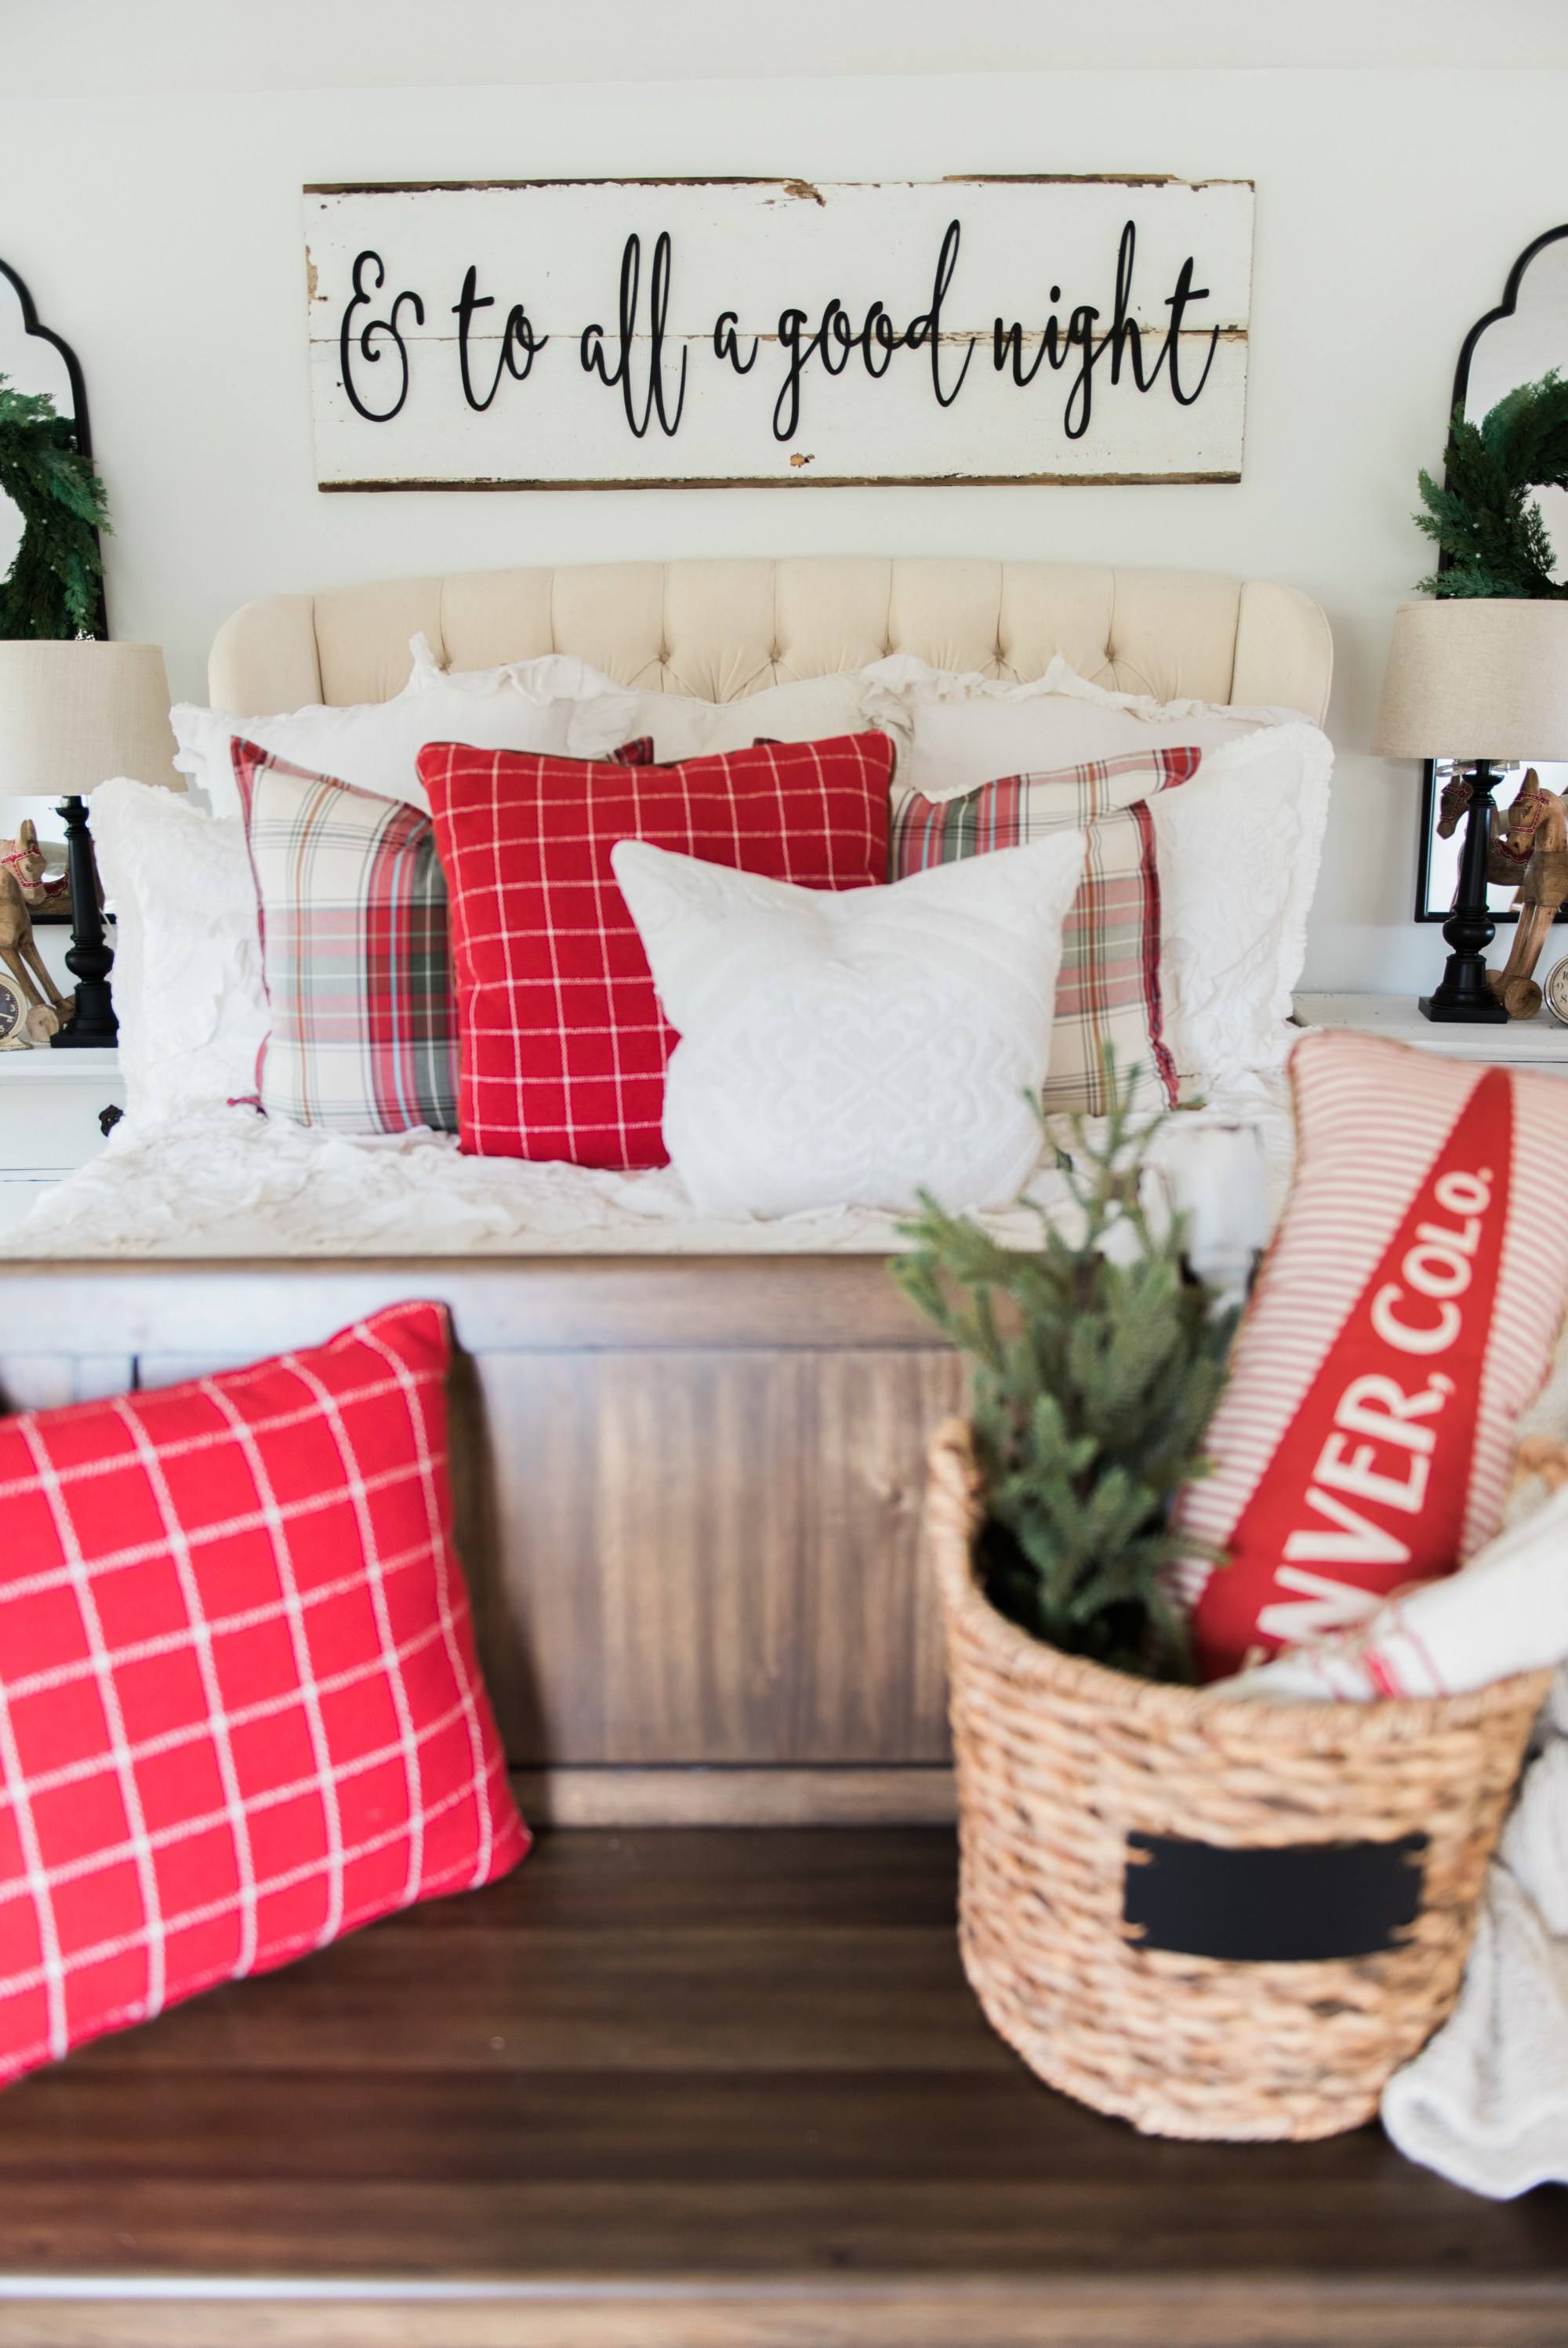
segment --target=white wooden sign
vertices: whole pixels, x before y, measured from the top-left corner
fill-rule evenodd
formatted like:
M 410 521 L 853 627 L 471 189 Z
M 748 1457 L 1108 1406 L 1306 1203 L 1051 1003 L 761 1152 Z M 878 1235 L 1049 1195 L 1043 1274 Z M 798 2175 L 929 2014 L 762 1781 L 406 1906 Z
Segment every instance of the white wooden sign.
M 1243 450 L 1253 203 L 1250 182 L 1049 177 L 837 185 L 772 180 L 313 187 L 305 191 L 309 330 L 318 483 L 323 489 L 932 482 L 1237 480 Z

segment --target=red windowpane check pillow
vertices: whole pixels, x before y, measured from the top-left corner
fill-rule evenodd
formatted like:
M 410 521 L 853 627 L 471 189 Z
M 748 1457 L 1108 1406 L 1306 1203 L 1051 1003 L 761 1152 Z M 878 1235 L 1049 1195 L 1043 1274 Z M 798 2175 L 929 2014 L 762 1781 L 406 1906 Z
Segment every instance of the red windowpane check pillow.
M 1174 747 L 1135 751 L 1069 767 L 997 779 L 944 801 L 906 788 L 895 792 L 891 828 L 890 877 L 895 880 L 935 865 L 1030 843 L 1063 828 L 1082 828 L 1086 835 L 1084 878 L 1065 922 L 1044 1104 L 1047 1110 L 1104 1111 L 1104 1048 L 1110 1045 L 1122 1070 L 1139 1065 L 1152 1071 L 1170 1107 L 1181 1099 L 1181 1074 L 1168 1039 L 1161 976 L 1161 908 L 1158 843 L 1148 799 L 1192 778 L 1202 761 L 1198 748 Z
M 661 1130 L 665 1071 L 676 1035 L 662 1016 L 645 953 L 611 870 L 610 850 L 624 839 L 799 885 L 831 889 L 873 885 L 885 880 L 892 740 L 875 732 L 808 744 L 761 743 L 741 751 L 638 770 L 596 766 L 591 771 L 551 757 L 430 744 L 418 755 L 449 890 L 453 968 L 461 1043 L 459 1130 L 465 1151 L 625 1169 L 665 1164 Z
M 506 1873 L 528 1850 L 475 1655 L 467 1597 L 451 1543 L 445 1405 L 449 1343 L 442 1308 L 418 1303 L 384 1311 L 317 1348 L 200 1382 L 0 1421 L 0 2083 L 223 1981 L 277 1967 L 384 1913 Z

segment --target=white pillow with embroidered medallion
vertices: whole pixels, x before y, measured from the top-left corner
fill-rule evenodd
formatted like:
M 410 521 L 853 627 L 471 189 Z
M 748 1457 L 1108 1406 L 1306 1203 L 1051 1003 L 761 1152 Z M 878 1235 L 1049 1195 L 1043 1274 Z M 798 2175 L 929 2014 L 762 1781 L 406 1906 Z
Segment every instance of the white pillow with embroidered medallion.
M 1016 1196 L 1041 1153 L 1037 1103 L 1047 1065 L 1063 919 L 1082 878 L 1084 834 L 1063 829 L 1049 839 L 969 863 L 944 865 L 886 887 L 831 891 L 794 887 L 623 839 L 611 853 L 616 880 L 636 923 L 665 1015 L 682 1037 L 667 1066 L 662 1132 L 674 1166 L 697 1206 L 707 1210 L 780 1215 L 831 1205 L 912 1210 L 924 1189 L 952 1210 L 1003 1206 Z

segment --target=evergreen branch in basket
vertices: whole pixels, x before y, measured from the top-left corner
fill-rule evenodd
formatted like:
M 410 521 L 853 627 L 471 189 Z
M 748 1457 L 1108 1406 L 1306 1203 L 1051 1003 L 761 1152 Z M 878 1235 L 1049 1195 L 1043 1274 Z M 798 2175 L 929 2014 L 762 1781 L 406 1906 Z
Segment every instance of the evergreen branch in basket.
M 1237 1315 L 1184 1266 L 1185 1218 L 1150 1215 L 1142 1179 L 1163 1114 L 1147 1117 L 1137 1107 L 1140 1070 L 1122 1075 L 1109 1046 L 1103 1056 L 1107 1112 L 1098 1128 L 1076 1116 L 1062 1168 L 1078 1212 L 1069 1232 L 1043 1208 L 1038 1250 L 1006 1248 L 971 1219 L 948 1213 L 928 1196 L 903 1232 L 913 1245 L 894 1272 L 906 1294 L 971 1362 L 973 1439 L 985 1483 L 988 1520 L 978 1560 L 985 1592 L 1003 1613 L 1045 1643 L 1144 1676 L 1189 1681 L 1193 1673 L 1185 1616 L 1170 1591 L 1171 1568 L 1181 1558 L 1212 1553 L 1170 1524 L 1176 1494 L 1208 1469 L 1202 1440 L 1222 1388 Z

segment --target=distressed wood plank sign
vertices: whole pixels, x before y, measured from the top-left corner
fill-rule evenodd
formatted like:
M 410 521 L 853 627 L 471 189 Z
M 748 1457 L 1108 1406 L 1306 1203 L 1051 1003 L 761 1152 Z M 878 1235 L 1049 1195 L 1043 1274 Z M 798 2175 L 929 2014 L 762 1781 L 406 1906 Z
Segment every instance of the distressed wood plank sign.
M 1242 464 L 1253 211 L 1251 182 L 1051 177 L 815 186 L 788 180 L 597 181 L 315 187 L 305 190 L 309 333 L 318 486 L 323 489 L 1098 481 L 1235 481 Z

